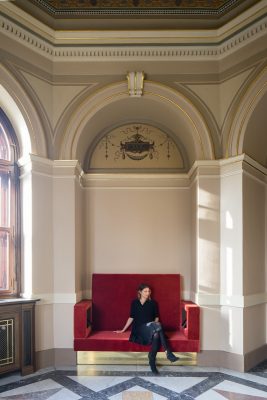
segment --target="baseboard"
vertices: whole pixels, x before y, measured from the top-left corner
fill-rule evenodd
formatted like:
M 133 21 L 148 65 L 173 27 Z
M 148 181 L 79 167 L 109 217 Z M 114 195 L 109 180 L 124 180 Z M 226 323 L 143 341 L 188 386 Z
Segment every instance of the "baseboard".
M 224 368 L 233 370 L 241 372 L 245 372 L 249 370 L 254 367 L 267 358 L 267 344 L 244 355 L 242 355 L 228 352 L 212 350 L 208 350 L 202 351 L 198 353 L 197 362 L 198 366 L 213 367 Z
M 121 358 L 116 352 L 116 356 L 110 357 L 106 357 L 106 354 L 99 351 L 96 357 L 96 352 L 83 352 L 79 355 L 77 361 L 77 353 L 72 349 L 64 348 L 62 349 L 50 349 L 36 352 L 36 364 L 37 370 L 50 367 L 75 366 L 78 364 L 116 364 L 147 363 L 146 355 L 138 355 L 133 357 L 136 359 L 131 359 L 125 354 L 121 354 Z M 241 372 L 247 371 L 254 367 L 267 358 L 267 344 L 244 355 L 221 351 L 211 350 L 205 350 L 198 353 L 195 359 L 189 357 L 189 353 L 181 353 L 181 358 L 180 365 L 195 365 L 209 367 L 225 368 Z M 161 357 L 159 352 L 159 360 L 164 366 L 164 358 Z
M 267 359 L 267 343 L 259 348 L 250 352 L 246 354 L 245 353 L 245 358 L 244 363 L 245 371 L 247 371 L 254 367 L 263 361 Z
M 55 359 L 54 353 L 54 349 L 46 349 L 48 350 L 38 351 L 35 353 L 36 359 L 36 368 L 37 370 L 50 367 L 54 367 Z
M 242 355 L 232 353 L 228 352 L 212 350 L 205 350 L 198 353 L 198 366 L 211 367 L 224 368 L 234 370 L 241 372 L 244 372 L 244 356 Z
M 51 367 L 74 366 L 76 365 L 76 352 L 72 349 L 65 348 L 61 348 L 59 349 L 49 349 L 41 351 L 37 351 L 36 354 L 36 370 Z

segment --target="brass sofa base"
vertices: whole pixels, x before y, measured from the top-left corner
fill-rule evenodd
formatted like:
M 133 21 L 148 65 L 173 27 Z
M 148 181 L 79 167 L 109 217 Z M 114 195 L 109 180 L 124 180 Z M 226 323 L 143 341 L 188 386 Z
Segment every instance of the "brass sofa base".
M 77 351 L 77 365 L 148 365 L 148 357 L 146 352 L 108 352 L 86 351 Z M 188 352 L 186 353 L 175 353 L 180 359 L 172 365 L 197 365 L 197 353 Z M 157 365 L 170 365 L 170 362 L 166 358 L 165 353 L 159 352 L 157 355 Z

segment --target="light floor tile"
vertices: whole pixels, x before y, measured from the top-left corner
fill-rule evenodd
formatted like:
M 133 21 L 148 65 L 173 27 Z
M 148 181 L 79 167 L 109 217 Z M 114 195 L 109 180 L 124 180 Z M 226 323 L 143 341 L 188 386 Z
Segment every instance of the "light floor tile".
M 147 400 L 148 396 L 154 400 L 165 400 L 169 398 L 178 399 L 181 394 L 183 398 L 203 400 L 267 400 L 267 373 L 264 377 L 264 368 L 267 363 L 267 359 L 259 368 L 247 373 L 243 373 L 221 368 L 189 366 L 159 366 L 160 375 L 154 376 L 151 372 L 149 366 L 117 365 L 78 366 L 77 368 L 53 368 L 40 370 L 34 374 L 22 377 L 18 374 L 11 374 L 5 377 L 0 377 L 0 399 L 27 400 L 67 400 L 92 399 L 126 400 L 130 399 Z M 173 393 L 172 397 L 169 391 Z
M 213 390 L 208 390 L 208 391 L 199 396 L 196 397 L 196 400 L 225 400 L 225 397 L 224 397 L 220 394 Z
M 207 378 L 205 377 L 143 377 L 143 379 L 152 383 L 173 391 L 179 393 L 201 382 Z
M 114 371 L 114 372 L 121 371 L 128 372 L 133 372 L 137 371 L 137 366 L 135 365 L 86 365 L 78 365 L 77 368 L 77 374 L 80 375 L 88 375 L 92 373 L 93 372 L 107 372 Z
M 129 377 L 104 376 L 90 376 L 92 377 L 86 376 L 70 376 L 68 377 L 92 390 L 97 392 L 111 387 L 129 380 Z
M 77 400 L 81 398 L 80 396 L 65 388 L 63 389 L 61 389 L 61 390 L 50 397 L 49 396 L 49 400 Z
M 223 370 L 221 371 L 227 375 L 228 375 L 236 377 L 260 384 L 267 385 L 267 375 L 264 377 L 258 376 L 251 373 L 243 373 L 235 371 L 227 370 Z

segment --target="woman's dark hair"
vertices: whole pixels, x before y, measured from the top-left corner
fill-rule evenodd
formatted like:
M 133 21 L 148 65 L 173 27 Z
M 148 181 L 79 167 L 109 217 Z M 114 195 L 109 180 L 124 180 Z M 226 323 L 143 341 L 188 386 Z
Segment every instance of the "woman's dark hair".
M 142 289 L 149 288 L 151 291 L 151 287 L 147 284 L 145 283 L 141 283 L 138 287 L 139 288 L 136 290 L 141 291 L 144 290 Z
M 140 292 L 146 288 L 149 288 L 151 292 L 151 288 L 150 285 L 143 283 L 141 283 L 138 287 L 138 298 L 142 297 L 140 296 Z

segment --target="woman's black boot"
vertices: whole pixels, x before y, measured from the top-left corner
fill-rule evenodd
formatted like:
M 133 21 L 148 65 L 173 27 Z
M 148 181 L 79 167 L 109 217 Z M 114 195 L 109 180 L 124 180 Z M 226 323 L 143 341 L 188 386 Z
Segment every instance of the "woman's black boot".
M 173 363 L 174 362 L 178 361 L 179 359 L 180 358 L 174 355 L 176 354 L 174 354 L 169 350 L 167 350 L 166 353 L 167 358 L 169 361 Z
M 149 352 L 148 355 L 149 363 L 151 370 L 153 374 L 157 374 L 159 373 L 156 366 L 156 354 L 151 352 Z

